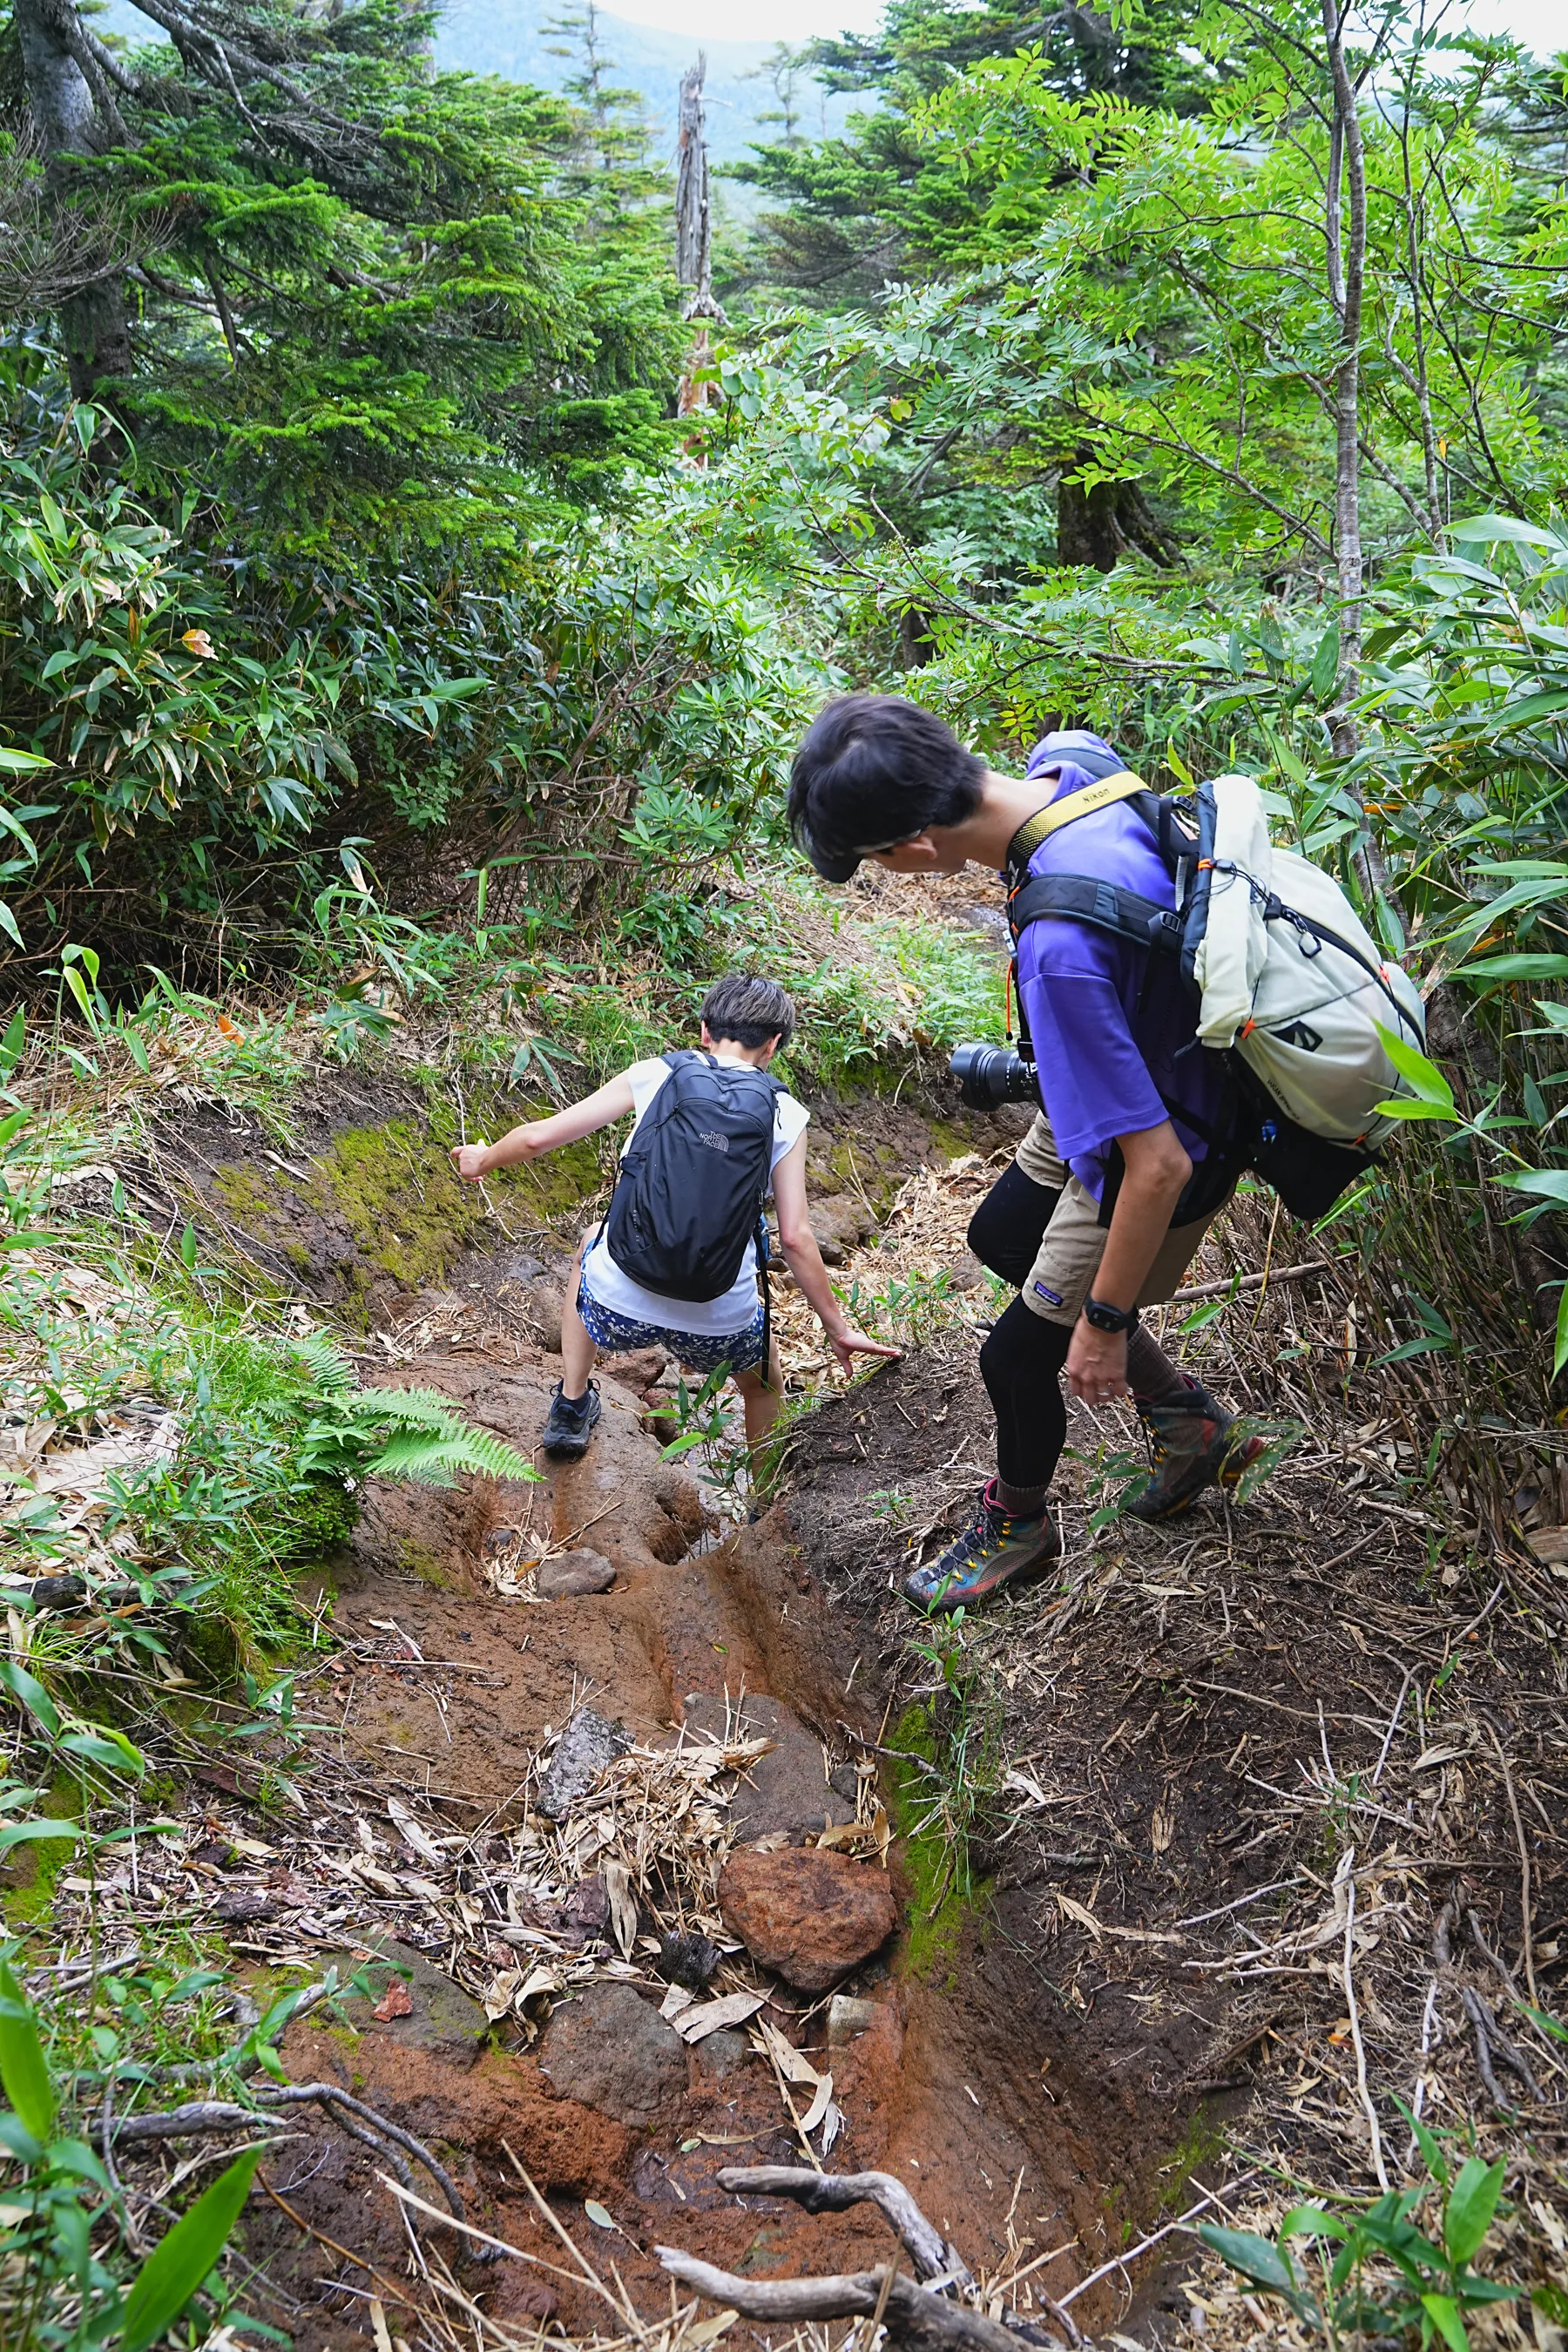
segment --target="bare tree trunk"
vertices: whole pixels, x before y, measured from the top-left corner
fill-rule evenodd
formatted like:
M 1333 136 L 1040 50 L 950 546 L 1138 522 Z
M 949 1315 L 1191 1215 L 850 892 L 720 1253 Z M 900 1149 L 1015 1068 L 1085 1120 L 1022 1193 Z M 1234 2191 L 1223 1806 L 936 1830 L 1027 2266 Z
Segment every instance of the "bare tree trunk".
M 1363 629 L 1361 602 L 1365 583 L 1359 504 L 1360 437 L 1359 382 L 1367 236 L 1367 194 L 1358 93 L 1344 56 L 1343 32 L 1349 0 L 1321 0 L 1332 96 L 1332 123 L 1325 207 L 1330 294 L 1340 321 L 1340 356 L 1334 377 L 1335 465 L 1335 555 L 1341 611 L 1340 662 L 1329 730 L 1336 757 L 1349 761 L 1357 750 L 1359 738 L 1352 707 L 1359 691 Z M 1369 827 L 1354 859 L 1370 905 L 1389 892 L 1380 847 Z
M 116 121 L 106 139 L 96 96 L 80 60 L 91 58 L 73 0 L 16 0 L 15 15 L 29 108 L 46 159 L 46 181 L 58 211 L 66 208 L 71 174 L 70 158 L 95 155 L 124 127 Z M 79 398 L 91 397 L 104 378 L 128 373 L 132 357 L 123 282 L 118 275 L 107 275 L 67 297 L 59 307 L 72 394 Z
M 708 323 L 727 324 L 726 315 L 711 291 L 711 232 L 710 173 L 705 136 L 704 89 L 707 54 L 700 52 L 695 66 L 683 75 L 679 87 L 676 205 L 676 272 L 679 283 L 689 291 L 682 316 L 695 330 L 678 392 L 678 415 L 684 418 L 718 404 L 716 387 L 698 379 L 712 359 Z

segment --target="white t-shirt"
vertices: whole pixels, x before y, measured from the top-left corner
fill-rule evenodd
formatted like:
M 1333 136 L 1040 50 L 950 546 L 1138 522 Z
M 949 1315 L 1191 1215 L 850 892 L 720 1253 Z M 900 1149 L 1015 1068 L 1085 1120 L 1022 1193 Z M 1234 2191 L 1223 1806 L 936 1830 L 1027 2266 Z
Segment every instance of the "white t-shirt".
M 634 1281 L 615 1261 L 602 1234 L 584 1259 L 584 1276 L 591 1296 L 604 1307 L 634 1320 L 684 1332 L 721 1336 L 743 1331 L 752 1321 L 759 1303 L 755 1242 L 749 1244 L 735 1283 L 720 1297 L 708 1301 L 676 1300 L 649 1290 Z M 626 1074 L 631 1085 L 637 1116 L 623 1150 L 623 1158 L 658 1092 L 673 1073 L 663 1060 L 644 1060 L 632 1065 Z M 776 1097 L 770 1171 L 797 1141 L 809 1122 L 810 1112 L 785 1092 Z

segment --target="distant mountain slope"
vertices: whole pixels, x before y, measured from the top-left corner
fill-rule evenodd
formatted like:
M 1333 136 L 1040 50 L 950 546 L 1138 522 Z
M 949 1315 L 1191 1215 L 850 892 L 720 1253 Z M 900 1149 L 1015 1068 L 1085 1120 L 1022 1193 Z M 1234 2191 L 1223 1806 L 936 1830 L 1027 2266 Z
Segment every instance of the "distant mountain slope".
M 778 108 L 774 89 L 766 77 L 752 78 L 774 45 L 760 41 L 712 41 L 642 26 L 605 14 L 600 16 L 605 52 L 615 63 L 614 81 L 642 93 L 658 158 L 673 162 L 679 81 L 701 47 L 707 53 L 707 125 L 710 157 L 716 164 L 742 160 L 752 143 L 776 142 L 782 127 L 758 119 Z M 560 0 L 450 0 L 440 19 L 436 46 L 438 65 L 559 90 L 574 71 L 574 60 L 549 53 L 560 41 L 543 29 L 562 11 Z M 813 84 L 798 96 L 801 135 L 816 139 L 840 129 L 850 112 L 873 101 L 831 94 Z M 139 44 L 164 37 L 128 0 L 110 0 L 95 19 L 96 27 Z M 755 200 L 749 189 L 721 184 L 721 205 L 731 215 L 749 213 Z
M 778 107 L 773 89 L 765 78 L 752 79 L 773 45 L 758 40 L 707 41 L 637 24 L 605 14 L 600 18 L 605 49 L 615 64 L 615 82 L 641 91 L 660 156 L 673 157 L 679 81 L 701 47 L 707 53 L 707 125 L 710 156 L 717 163 L 742 159 L 752 142 L 769 143 L 780 137 L 780 126 L 757 121 Z M 542 29 L 562 10 L 550 0 L 451 0 L 439 23 L 436 50 L 439 65 L 559 89 L 574 70 L 573 60 L 549 54 L 560 42 Z M 800 129 L 809 138 L 840 128 L 853 102 L 812 87 L 803 110 Z

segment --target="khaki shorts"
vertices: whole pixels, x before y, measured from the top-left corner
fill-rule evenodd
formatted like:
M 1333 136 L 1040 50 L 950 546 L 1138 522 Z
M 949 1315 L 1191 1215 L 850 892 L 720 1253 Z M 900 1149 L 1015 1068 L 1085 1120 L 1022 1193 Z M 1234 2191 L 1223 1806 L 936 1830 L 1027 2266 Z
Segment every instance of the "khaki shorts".
M 1076 1323 L 1092 1289 L 1108 1236 L 1108 1228 L 1100 1225 L 1100 1205 L 1058 1157 L 1048 1120 L 1040 1113 L 1016 1153 L 1017 1163 L 1035 1182 L 1061 1191 L 1061 1197 L 1050 1219 L 1021 1296 L 1031 1310 L 1046 1320 L 1070 1327 Z M 1218 1213 L 1218 1207 L 1207 1216 L 1168 1231 L 1135 1301 L 1140 1307 L 1165 1304 L 1174 1296 Z

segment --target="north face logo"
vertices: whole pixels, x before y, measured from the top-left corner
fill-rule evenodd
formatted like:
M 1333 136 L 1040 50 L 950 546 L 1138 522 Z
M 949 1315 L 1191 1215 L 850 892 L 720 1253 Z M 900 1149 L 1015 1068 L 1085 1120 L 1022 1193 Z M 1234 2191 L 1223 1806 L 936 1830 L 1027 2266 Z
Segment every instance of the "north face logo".
M 700 1132 L 699 1139 L 706 1147 L 726 1154 L 730 1151 L 730 1140 L 726 1136 L 716 1132 Z

